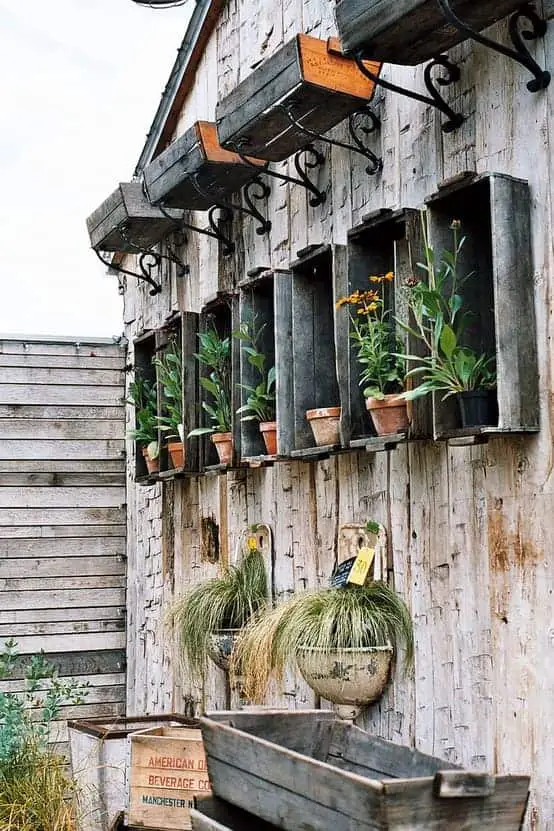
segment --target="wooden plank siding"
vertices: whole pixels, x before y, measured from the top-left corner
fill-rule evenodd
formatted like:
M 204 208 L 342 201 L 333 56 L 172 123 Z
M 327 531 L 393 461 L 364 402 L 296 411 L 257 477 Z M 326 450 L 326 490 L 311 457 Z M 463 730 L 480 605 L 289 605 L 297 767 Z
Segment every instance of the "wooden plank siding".
M 67 339 L 51 340 L 0 338 L 0 574 L 0 642 L 13 637 L 23 657 L 43 651 L 58 667 L 61 677 L 75 677 L 91 685 L 83 705 L 64 709 L 63 718 L 123 715 L 125 710 L 126 588 L 126 521 L 124 380 L 126 355 L 125 346 L 102 340 L 80 343 Z M 65 750 L 68 736 L 64 721 L 55 726 L 52 737 Z M 23 682 L 17 677 L 0 685 L 2 690 L 19 691 Z

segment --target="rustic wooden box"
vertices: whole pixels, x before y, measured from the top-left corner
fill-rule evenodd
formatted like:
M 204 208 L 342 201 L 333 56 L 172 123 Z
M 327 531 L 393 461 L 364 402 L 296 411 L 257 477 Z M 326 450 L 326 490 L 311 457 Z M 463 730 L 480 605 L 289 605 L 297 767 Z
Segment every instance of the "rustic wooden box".
M 436 0 L 339 0 L 335 10 L 336 22 L 343 49 L 346 53 L 363 52 L 364 56 L 376 60 L 399 64 L 415 65 L 425 61 L 465 40 L 465 36 L 446 21 Z M 516 0 L 453 0 L 452 7 L 457 16 L 476 30 L 482 30 L 519 8 L 522 3 Z
M 282 161 L 313 140 L 311 136 L 293 126 L 280 105 L 290 107 L 295 119 L 320 136 L 371 100 L 375 85 L 360 72 L 354 61 L 343 56 L 336 40 L 331 43 L 300 33 L 271 56 L 216 106 L 216 117 L 218 134 L 222 145 L 232 149 L 239 148 L 260 158 L 272 161 Z M 378 74 L 381 65 L 373 63 L 369 66 Z
M 496 354 L 497 374 L 498 422 L 495 426 L 460 429 L 456 403 L 452 398 L 442 401 L 440 393 L 435 395 L 433 401 L 433 424 L 435 438 L 455 438 L 470 434 L 533 432 L 539 430 L 539 406 L 538 373 L 530 219 L 530 196 L 528 182 L 500 174 L 488 173 L 479 175 L 468 173 L 459 176 L 440 187 L 438 191 L 426 200 L 429 214 L 431 243 L 437 256 L 443 249 L 452 250 L 452 234 L 450 226 L 453 219 L 461 220 L 461 233 L 467 236 L 460 259 L 460 274 L 475 272 L 479 279 L 469 279 L 460 292 L 475 315 L 475 343 L 469 344 L 480 350 L 484 348 Z
M 214 123 L 198 121 L 147 166 L 144 171 L 144 180 L 151 202 L 169 207 L 197 210 L 207 210 L 219 200 L 224 200 L 254 178 L 264 167 L 266 163 L 252 158 L 254 166 L 240 159 L 239 155 L 221 148 Z M 194 187 L 193 180 L 197 182 L 203 194 Z
M 154 829 L 192 829 L 190 811 L 194 806 L 194 796 L 210 794 L 210 784 L 207 772 L 206 758 L 200 730 L 192 727 L 159 727 L 131 735 L 130 799 L 128 816 L 129 824 Z
M 137 337 L 133 342 L 133 364 L 136 372 L 144 379 L 152 383 L 156 383 L 156 369 L 152 362 L 156 354 L 157 338 L 155 331 L 151 330 L 147 330 Z M 158 479 L 159 473 L 149 474 L 147 468 L 146 463 L 142 452 L 142 448 L 138 442 L 135 442 L 135 481 L 139 484 L 150 484 Z
M 136 246 L 143 250 L 150 248 L 158 243 L 173 230 L 179 227 L 183 215 L 178 211 L 170 211 L 172 219 L 166 216 L 149 202 L 143 191 L 142 184 L 138 182 L 121 183 L 121 184 L 87 219 L 87 226 L 92 248 L 99 251 L 133 253 Z

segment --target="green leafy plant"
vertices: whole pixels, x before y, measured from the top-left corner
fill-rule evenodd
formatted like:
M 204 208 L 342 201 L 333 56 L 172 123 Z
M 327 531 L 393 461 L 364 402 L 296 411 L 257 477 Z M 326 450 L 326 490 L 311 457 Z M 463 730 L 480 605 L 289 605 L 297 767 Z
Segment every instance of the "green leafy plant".
M 223 433 L 230 432 L 232 428 L 231 395 L 231 337 L 220 337 L 217 331 L 213 328 L 199 335 L 200 349 L 194 356 L 201 364 L 210 370 L 209 375 L 201 378 L 200 383 L 209 396 L 210 401 L 202 400 L 202 407 L 211 422 L 210 426 L 196 428 L 189 433 L 189 437 L 198 436 L 219 432 Z
M 266 368 L 266 355 L 260 350 L 262 336 L 267 324 L 257 328 L 255 320 L 250 322 L 244 321 L 232 335 L 243 342 L 242 350 L 247 356 L 248 363 L 255 369 L 259 377 L 258 383 L 254 386 L 240 384 L 241 388 L 247 393 L 246 402 L 237 411 L 243 421 L 271 422 L 275 420 L 276 394 L 275 390 L 276 376 L 276 371 L 274 366 Z
M 135 379 L 129 384 L 129 395 L 127 402 L 135 407 L 135 428 L 128 430 L 127 436 L 139 443 L 147 446 L 150 458 L 155 459 L 159 456 L 158 436 L 157 397 L 156 384 L 142 375 L 139 370 L 135 370 Z
M 287 666 L 294 663 L 299 650 L 309 648 L 330 652 L 391 644 L 397 651 L 400 646 L 404 647 L 404 666 L 409 667 L 413 660 L 413 629 L 410 614 L 404 602 L 392 589 L 382 582 L 374 582 L 364 587 L 331 588 L 301 593 L 273 609 L 261 611 L 246 628 L 239 642 L 234 659 L 234 671 L 243 677 L 247 697 L 255 701 L 263 701 L 270 678 L 281 679 Z
M 183 427 L 183 371 L 182 350 L 176 340 L 172 339 L 160 357 L 154 359 L 153 363 L 158 371 L 158 378 L 162 392 L 162 406 L 163 414 L 157 418 L 161 430 L 167 432 L 169 438 L 176 437 L 182 441 L 184 436 Z
M 75 681 L 60 679 L 56 669 L 42 654 L 31 657 L 26 664 L 21 664 L 15 640 L 8 640 L 0 654 L 0 681 L 6 681 L 13 677 L 17 669 L 22 671 L 21 692 L 0 691 L 0 828 L 10 831 L 74 831 L 76 821 L 75 782 L 69 778 L 65 769 L 65 760 L 53 751 L 48 744 L 53 722 L 60 717 L 62 706 L 81 704 L 87 693 L 86 686 Z
M 427 223 L 423 218 L 424 245 L 426 262 L 417 265 L 427 274 L 424 279 L 410 281 L 408 303 L 414 325 L 400 324 L 409 333 L 424 344 L 427 352 L 426 356 L 407 355 L 401 356 L 414 365 L 408 372 L 408 376 L 418 378 L 420 383 L 413 389 L 403 394 L 406 399 L 414 399 L 435 391 L 444 393 L 443 400 L 460 392 L 493 388 L 496 383 L 495 356 L 485 352 L 479 352 L 463 343 L 467 338 L 467 329 L 473 318 L 472 312 L 464 308 L 464 298 L 459 292 L 460 287 L 474 274 L 462 276 L 458 273 L 460 256 L 466 237 L 459 237 L 460 221 L 452 221 L 453 251 L 443 250 L 438 258 L 430 244 Z
M 238 565 L 227 568 L 221 576 L 200 583 L 175 602 L 170 617 L 177 630 L 181 655 L 184 663 L 194 677 L 203 677 L 208 653 L 210 633 L 224 629 L 241 629 L 255 613 L 268 604 L 268 586 L 265 564 L 262 553 L 255 547 L 250 547 Z
M 397 334 L 390 308 L 386 310 L 383 297 L 375 287 L 362 292 L 358 290 L 347 297 L 340 298 L 336 304 L 337 308 L 348 305 L 356 308 L 356 314 L 350 314 L 351 326 L 350 336 L 356 347 L 356 356 L 361 368 L 359 382 L 365 398 L 372 397 L 382 401 L 387 394 L 400 393 L 403 389 L 407 369 L 404 357 L 400 354 L 403 344 Z M 382 276 L 369 276 L 369 282 L 381 287 L 394 279 L 394 273 L 390 272 Z

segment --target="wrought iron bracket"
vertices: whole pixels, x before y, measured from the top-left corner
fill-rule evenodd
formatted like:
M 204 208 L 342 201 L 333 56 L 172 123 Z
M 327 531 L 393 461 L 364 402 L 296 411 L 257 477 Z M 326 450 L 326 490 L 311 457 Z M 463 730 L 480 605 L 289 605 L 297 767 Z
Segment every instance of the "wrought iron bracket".
M 509 32 L 514 49 L 503 45 L 483 35 L 462 21 L 453 11 L 450 0 L 438 0 L 441 10 L 447 21 L 467 38 L 475 41 L 495 51 L 508 57 L 526 67 L 534 77 L 527 85 L 528 90 L 534 93 L 548 87 L 551 79 L 550 72 L 543 70 L 531 55 L 524 41 L 532 41 L 544 36 L 547 30 L 547 23 L 529 3 L 524 3 L 521 8 L 512 14 L 509 21 Z M 531 24 L 531 28 L 520 29 L 520 24 L 523 20 Z
M 140 254 L 138 258 L 138 264 L 140 269 L 140 273 L 136 273 L 117 264 L 115 264 L 104 258 L 102 252 L 94 249 L 97 256 L 103 264 L 113 271 L 133 277 L 145 282 L 151 286 L 150 295 L 154 296 L 162 292 L 161 284 L 155 281 L 152 275 L 152 270 L 158 269 L 161 263 L 161 256 L 156 252 L 150 251 L 146 251 Z
M 325 161 L 324 156 L 312 144 L 308 144 L 294 155 L 294 164 L 299 178 L 292 177 L 267 167 L 263 170 L 263 174 L 281 181 L 302 186 L 312 195 L 308 203 L 313 207 L 321 205 L 326 201 L 326 193 L 318 188 L 310 179 L 308 172 L 323 165 Z M 228 147 L 238 154 L 243 162 L 259 170 L 258 164 L 256 165 L 245 155 L 246 149 L 239 144 L 233 144 L 229 143 Z
M 204 191 L 198 183 L 196 176 L 192 176 L 191 180 L 198 193 L 206 198 L 214 201 L 214 207 L 219 208 L 229 216 L 235 211 L 241 212 L 254 218 L 260 224 L 256 230 L 257 234 L 263 235 L 269 232 L 271 228 L 271 221 L 265 218 L 256 207 L 253 200 L 262 200 L 267 198 L 271 191 L 268 185 L 264 183 L 260 176 L 256 176 L 251 182 L 244 186 L 243 193 L 247 207 L 240 204 L 236 204 L 219 199 L 216 201 L 212 195 Z M 258 187 L 258 193 L 250 192 L 251 187 Z
M 233 253 L 235 249 L 234 243 L 225 236 L 220 230 L 214 215 L 219 208 L 216 204 L 208 210 L 208 223 L 211 230 L 194 225 L 183 218 L 181 221 L 182 228 L 216 239 L 224 245 L 223 254 L 226 255 Z M 165 216 L 170 216 L 160 204 L 159 208 Z M 225 209 L 221 208 L 221 211 L 227 216 L 231 215 Z
M 381 125 L 380 118 L 367 107 L 361 108 L 351 115 L 349 119 L 349 131 L 353 144 L 348 143 L 319 134 L 297 121 L 292 112 L 292 106 L 290 102 L 286 104 L 281 104 L 280 107 L 286 115 L 292 126 L 311 138 L 319 140 L 329 145 L 352 151 L 362 155 L 371 163 L 366 168 L 367 175 L 375 175 L 383 169 L 383 162 L 365 143 L 364 139 L 360 137 L 359 133 L 363 133 L 365 137 L 378 130 Z M 369 120 L 369 126 L 363 126 L 363 119 Z
M 396 93 L 434 107 L 447 116 L 447 120 L 442 123 L 442 130 L 447 133 L 451 132 L 459 128 L 466 118 L 460 113 L 456 113 L 446 102 L 435 84 L 441 87 L 445 87 L 460 80 L 460 69 L 446 57 L 442 55 L 438 56 L 426 65 L 424 72 L 424 82 L 429 96 L 402 87 L 385 80 L 380 76 L 373 73 L 364 62 L 365 57 L 362 51 L 355 55 L 356 64 L 363 74 L 377 85 Z M 435 81 L 434 74 L 435 67 L 440 67 L 446 71 L 445 75 L 438 75 Z
M 124 226 L 120 231 L 121 237 L 133 251 L 131 251 L 139 256 L 143 255 L 150 256 L 157 258 L 158 267 L 164 261 L 175 264 L 178 269 L 178 277 L 186 276 L 190 271 L 189 265 L 184 263 L 170 244 L 165 243 L 167 253 L 156 252 L 149 248 L 144 249 L 128 237 L 127 230 Z M 182 234 L 176 242 L 177 247 L 183 245 L 187 240 Z M 162 211 L 166 216 L 174 221 L 174 218 Z

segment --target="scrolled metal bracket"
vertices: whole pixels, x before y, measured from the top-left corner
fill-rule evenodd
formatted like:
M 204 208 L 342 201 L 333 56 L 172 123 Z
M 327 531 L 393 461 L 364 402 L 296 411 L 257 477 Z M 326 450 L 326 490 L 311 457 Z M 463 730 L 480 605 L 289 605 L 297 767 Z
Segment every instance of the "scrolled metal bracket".
M 309 203 L 312 207 L 322 205 L 326 200 L 326 193 L 322 191 L 311 181 L 308 171 L 324 165 L 325 157 L 312 144 L 308 144 L 294 155 L 294 164 L 299 178 L 292 177 L 274 170 L 269 167 L 264 168 L 263 175 L 292 184 L 298 184 L 312 194 Z M 253 163 L 245 154 L 247 150 L 242 144 L 234 143 L 227 146 L 239 155 L 243 162 L 259 170 L 259 166 Z
M 362 155 L 371 163 L 366 168 L 367 175 L 374 175 L 381 171 L 383 166 L 382 160 L 372 150 L 366 146 L 364 141 L 358 134 L 358 129 L 367 136 L 380 128 L 380 120 L 369 108 L 365 107 L 352 114 L 349 119 L 349 133 L 354 143 L 351 144 L 319 134 L 297 121 L 292 112 L 292 106 L 290 102 L 286 104 L 281 104 L 280 107 L 286 115 L 292 126 L 306 135 L 332 146 L 338 147 L 352 151 Z M 370 121 L 371 127 L 367 128 L 361 127 L 361 116 L 365 116 Z M 357 122 L 353 119 L 357 116 Z
M 435 57 L 424 69 L 424 82 L 429 96 L 402 87 L 385 80 L 380 76 L 373 73 L 363 61 L 367 59 L 361 51 L 355 57 L 356 64 L 361 72 L 374 83 L 388 90 L 432 106 L 447 116 L 447 120 L 441 125 L 444 132 L 449 133 L 459 128 L 466 118 L 460 113 L 456 113 L 446 102 L 435 84 L 441 87 L 445 87 L 460 80 L 460 69 L 446 57 L 442 55 Z M 434 70 L 438 67 L 444 69 L 446 74 L 434 77 Z
M 224 245 L 223 254 L 226 255 L 233 253 L 235 249 L 234 243 L 221 233 L 214 215 L 219 206 L 212 206 L 208 212 L 208 223 L 211 230 L 205 228 L 201 228 L 186 221 L 183 217 L 181 224 L 182 229 L 186 229 L 216 239 Z M 158 207 L 165 216 L 170 216 L 160 204 Z
M 509 31 L 511 40 L 515 49 L 505 46 L 483 35 L 462 21 L 453 11 L 449 0 L 438 0 L 441 10 L 447 21 L 466 37 L 512 59 L 527 68 L 534 78 L 527 83 L 527 89 L 534 93 L 547 88 L 550 83 L 551 77 L 550 72 L 543 70 L 531 55 L 524 41 L 532 41 L 544 36 L 547 30 L 547 23 L 529 3 L 524 3 L 521 8 L 512 14 L 509 21 Z M 520 31 L 520 24 L 523 20 L 531 24 L 531 29 L 524 29 Z
M 129 238 L 126 227 L 122 227 L 120 231 L 121 236 L 132 251 L 140 257 L 143 256 L 156 258 L 158 268 L 163 261 L 175 264 L 178 269 L 178 276 L 181 277 L 189 273 L 190 269 L 189 265 L 184 263 L 170 244 L 165 242 L 167 254 L 160 252 L 156 252 L 151 249 L 145 249 Z M 181 236 L 180 240 L 176 240 L 176 246 L 182 245 L 186 242 L 185 238 Z M 171 217 L 162 210 L 162 213 L 170 218 Z
M 130 276 L 145 282 L 151 286 L 150 295 L 154 296 L 162 292 L 161 284 L 154 280 L 151 273 L 153 269 L 159 269 L 161 262 L 161 256 L 157 252 L 147 251 L 140 254 L 138 258 L 138 264 L 140 269 L 140 273 L 136 273 L 117 264 L 115 264 L 104 258 L 101 251 L 94 249 L 96 254 L 100 261 L 112 271 Z
M 258 199 L 262 200 L 267 198 L 271 191 L 268 185 L 258 176 L 253 179 L 250 183 L 243 188 L 243 192 L 247 208 L 240 204 L 235 204 L 222 199 L 215 200 L 214 197 L 204 191 L 200 186 L 195 176 L 191 177 L 193 185 L 199 194 L 214 201 L 214 207 L 221 209 L 228 218 L 235 211 L 251 216 L 260 223 L 256 230 L 257 234 L 263 235 L 269 232 L 271 228 L 271 221 L 266 219 L 256 207 L 253 203 L 253 199 Z M 259 187 L 258 194 L 251 193 L 248 189 L 253 186 Z

